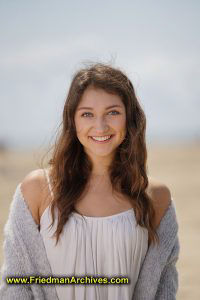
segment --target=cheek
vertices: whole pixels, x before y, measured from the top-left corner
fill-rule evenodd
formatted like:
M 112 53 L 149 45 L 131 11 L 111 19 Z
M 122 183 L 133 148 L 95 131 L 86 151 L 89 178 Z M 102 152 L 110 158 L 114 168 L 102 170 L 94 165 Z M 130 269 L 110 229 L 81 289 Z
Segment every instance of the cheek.
M 122 123 L 121 122 L 119 130 L 120 132 L 121 138 L 124 138 L 126 135 L 126 119 L 124 119 Z
M 114 122 L 114 127 L 115 125 L 116 130 L 121 131 L 125 130 L 126 128 L 126 119 L 124 118 L 120 118 L 122 119 L 119 119 Z
M 77 133 L 81 133 L 83 131 L 84 127 L 84 125 L 81 119 L 77 117 L 75 117 L 75 123 L 76 131 Z
M 89 126 L 86 126 L 88 125 L 84 123 L 86 122 L 82 122 L 80 121 L 76 123 L 76 130 L 77 134 L 81 135 L 84 134 L 84 136 L 87 132 L 89 128 Z

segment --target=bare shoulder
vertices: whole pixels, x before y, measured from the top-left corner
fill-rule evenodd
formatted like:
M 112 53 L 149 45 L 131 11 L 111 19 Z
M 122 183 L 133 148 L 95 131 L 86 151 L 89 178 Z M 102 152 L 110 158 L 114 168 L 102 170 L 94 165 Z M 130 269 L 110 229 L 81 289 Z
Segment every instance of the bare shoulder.
M 166 184 L 156 179 L 157 178 L 148 177 L 149 181 L 149 185 L 147 189 L 147 192 L 150 197 L 151 197 L 153 205 L 155 209 L 156 214 L 155 219 L 155 227 L 156 229 L 159 225 L 161 220 L 165 214 L 171 202 L 171 194 L 170 190 Z
M 23 195 L 24 199 L 28 205 L 29 208 L 36 223 L 39 225 L 40 221 L 39 211 L 40 209 L 40 205 L 42 204 L 43 200 L 43 194 L 44 174 L 44 170 L 42 169 L 36 169 L 27 174 L 21 183 L 21 191 Z

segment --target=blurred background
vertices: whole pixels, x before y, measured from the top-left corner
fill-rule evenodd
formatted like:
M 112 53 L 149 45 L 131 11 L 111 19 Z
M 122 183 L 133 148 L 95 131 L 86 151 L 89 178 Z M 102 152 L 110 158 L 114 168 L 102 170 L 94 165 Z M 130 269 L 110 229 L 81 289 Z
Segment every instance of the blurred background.
M 134 85 L 137 96 L 146 114 L 147 122 L 148 174 L 162 181 L 169 187 L 176 206 L 181 247 L 180 257 L 177 266 L 179 273 L 179 289 L 177 299 L 200 299 L 199 279 L 200 275 L 200 260 L 199 256 L 200 238 L 199 230 L 200 226 L 200 189 L 200 87 L 199 83 L 200 77 L 200 2 L 194 0 L 158 1 L 154 0 L 120 1 L 87 1 L 48 0 L 38 1 L 12 1 L 0 0 L 0 7 L 0 247 L 0 266 L 3 261 L 3 228 L 8 216 L 10 203 L 17 185 L 29 171 L 40 167 L 41 160 L 54 142 L 62 117 L 62 111 L 67 93 L 73 74 L 87 62 L 100 62 L 111 63 L 114 67 L 118 67 L 128 75 Z

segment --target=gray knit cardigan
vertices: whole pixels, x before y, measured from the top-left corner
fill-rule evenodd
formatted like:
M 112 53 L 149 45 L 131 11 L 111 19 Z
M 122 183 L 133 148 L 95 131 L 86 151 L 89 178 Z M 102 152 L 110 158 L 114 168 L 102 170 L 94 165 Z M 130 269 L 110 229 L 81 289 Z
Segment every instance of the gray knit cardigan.
M 16 189 L 10 207 L 9 216 L 4 228 L 4 240 L 3 244 L 4 262 L 1 269 L 0 299 L 11 300 L 19 299 L 22 300 L 35 299 L 58 300 L 55 285 L 32 284 L 24 285 L 17 284 L 15 285 L 8 285 L 6 282 L 6 276 L 27 276 L 34 275 L 44 277 L 49 276 L 53 276 L 46 252 L 42 237 L 39 231 L 39 227 L 35 222 L 24 198 L 19 183 Z M 176 299 L 178 287 L 178 273 L 176 267 L 176 263 L 179 257 L 180 247 L 178 235 L 178 224 L 176 215 L 175 204 L 171 197 L 171 202 L 157 229 L 157 232 L 160 239 L 160 245 L 150 245 L 141 268 L 134 292 L 132 300 L 171 300 Z

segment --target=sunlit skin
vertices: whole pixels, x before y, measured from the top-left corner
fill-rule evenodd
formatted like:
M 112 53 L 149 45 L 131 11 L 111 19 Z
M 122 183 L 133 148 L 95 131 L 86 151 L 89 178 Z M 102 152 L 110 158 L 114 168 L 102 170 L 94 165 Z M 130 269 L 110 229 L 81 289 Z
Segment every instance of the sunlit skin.
M 97 89 L 93 87 L 88 87 L 84 92 L 76 109 L 75 116 L 75 122 L 77 137 L 84 148 L 84 150 L 91 159 L 93 163 L 93 168 L 92 175 L 97 176 L 107 175 L 106 171 L 108 166 L 111 162 L 116 149 L 123 141 L 126 135 L 126 110 L 120 96 L 115 94 L 111 94 L 101 89 Z M 90 137 L 93 136 L 105 136 L 108 135 L 114 135 L 111 140 L 103 144 L 99 144 L 93 141 Z M 115 105 L 119 106 L 107 109 L 107 107 Z M 80 109 L 83 107 L 89 107 L 92 109 Z

